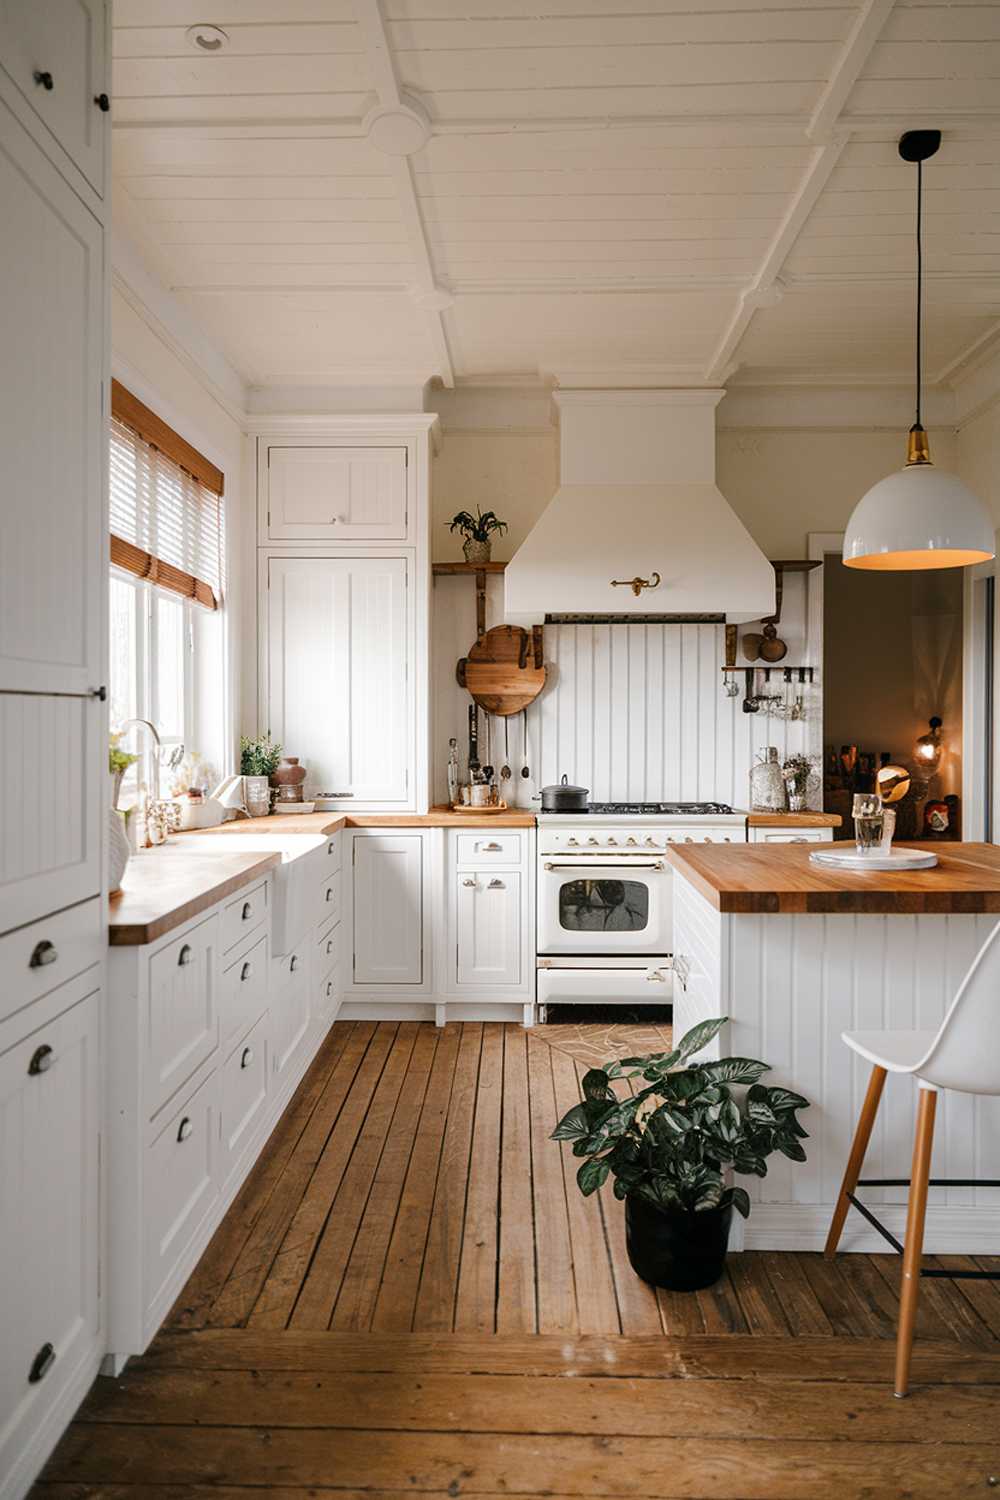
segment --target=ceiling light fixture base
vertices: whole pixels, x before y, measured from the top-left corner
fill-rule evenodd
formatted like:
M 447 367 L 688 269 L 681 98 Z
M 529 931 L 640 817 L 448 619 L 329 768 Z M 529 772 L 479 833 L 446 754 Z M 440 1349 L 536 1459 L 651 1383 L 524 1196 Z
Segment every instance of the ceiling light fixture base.
M 418 100 L 410 94 L 402 94 L 399 103 L 386 106 L 377 105 L 366 113 L 363 125 L 369 144 L 384 154 L 393 157 L 410 156 L 424 147 L 431 137 L 431 123 L 428 115 Z
M 926 161 L 937 153 L 941 143 L 941 131 L 936 129 L 920 129 L 905 132 L 900 138 L 898 144 L 899 155 L 905 162 L 914 163 Z

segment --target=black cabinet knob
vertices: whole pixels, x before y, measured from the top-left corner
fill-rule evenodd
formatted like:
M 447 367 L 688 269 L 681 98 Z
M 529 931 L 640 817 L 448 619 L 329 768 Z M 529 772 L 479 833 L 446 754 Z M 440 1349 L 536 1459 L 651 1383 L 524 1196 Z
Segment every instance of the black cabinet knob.
M 55 1361 L 56 1356 L 54 1348 L 51 1342 L 46 1342 L 39 1350 L 32 1362 L 28 1376 L 28 1382 L 33 1384 L 41 1381 L 51 1368 Z
M 36 85 L 42 87 L 47 91 L 51 91 L 54 86 L 53 74 L 47 71 L 35 70 L 33 74 L 33 79 Z
M 36 1048 L 29 1062 L 28 1071 L 29 1076 L 37 1076 L 48 1071 L 54 1062 L 54 1055 L 52 1047 L 47 1044 L 43 1044 Z
M 110 101 L 107 93 L 102 93 L 94 97 L 94 102 L 102 113 L 107 113 L 110 109 Z

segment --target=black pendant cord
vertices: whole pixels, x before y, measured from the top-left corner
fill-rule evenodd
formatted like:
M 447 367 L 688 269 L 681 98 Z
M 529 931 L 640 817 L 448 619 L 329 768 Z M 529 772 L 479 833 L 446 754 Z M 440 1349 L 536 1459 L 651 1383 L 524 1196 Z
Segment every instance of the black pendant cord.
M 917 166 L 916 253 L 917 267 L 916 310 L 916 403 L 915 424 L 917 428 L 921 429 L 922 343 L 922 178 L 923 161 L 918 159 Z

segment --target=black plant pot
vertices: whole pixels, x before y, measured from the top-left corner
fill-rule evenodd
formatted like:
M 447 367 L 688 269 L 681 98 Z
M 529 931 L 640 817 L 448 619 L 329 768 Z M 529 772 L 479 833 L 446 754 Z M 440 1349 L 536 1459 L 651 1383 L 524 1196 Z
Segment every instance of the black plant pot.
M 627 1251 L 631 1265 L 640 1278 L 653 1285 L 676 1291 L 692 1291 L 710 1286 L 720 1279 L 724 1271 L 733 1207 L 696 1212 L 679 1208 L 662 1210 L 640 1197 L 631 1194 L 625 1201 Z

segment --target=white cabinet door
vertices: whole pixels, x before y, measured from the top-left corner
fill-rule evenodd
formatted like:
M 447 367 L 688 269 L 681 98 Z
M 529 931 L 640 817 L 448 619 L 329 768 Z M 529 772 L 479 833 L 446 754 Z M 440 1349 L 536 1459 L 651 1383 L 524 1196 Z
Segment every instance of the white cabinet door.
M 144 1224 L 146 1239 L 146 1256 L 144 1306 L 148 1315 L 218 1196 L 217 1167 L 219 1094 L 218 1075 L 212 1072 L 182 1103 L 146 1151 Z
M 407 480 L 405 447 L 368 448 L 333 446 L 268 445 L 266 460 L 265 538 L 274 541 L 404 541 L 407 535 Z
M 107 655 L 100 634 L 100 600 L 108 574 L 103 522 L 103 451 L 106 440 L 102 408 L 104 356 L 102 228 L 62 179 L 6 107 L 0 103 L 0 200 L 3 204 L 3 274 L 0 292 L 0 366 L 4 374 L 0 421 L 0 451 L 3 455 L 3 534 L 0 549 L 0 691 L 84 693 L 103 682 L 99 667 Z M 51 786 L 39 781 L 33 796 L 40 800 L 50 795 Z M 48 4 L 25 7 L 44 15 Z M 30 758 L 38 747 L 28 744 L 24 753 Z
M 294 749 L 308 768 L 307 796 L 321 795 L 355 804 L 405 802 L 414 743 L 408 643 L 407 558 L 272 557 L 267 558 L 266 597 L 268 648 L 266 693 L 267 725 L 273 738 Z
M 148 1010 L 146 1021 L 146 1098 L 151 1119 L 218 1046 L 220 1029 L 216 976 L 218 943 L 218 918 L 214 915 L 160 950 L 149 959 Z
M 807 828 L 778 830 L 763 828 L 754 828 L 752 832 L 752 842 L 772 844 L 796 844 L 826 842 L 833 841 L 833 828 Z
M 98 1329 L 99 994 L 84 977 L 67 985 L 67 1000 L 81 997 L 68 1010 L 26 1035 L 0 1057 L 0 1379 L 0 1474 L 9 1473 L 19 1447 L 18 1431 L 39 1400 L 50 1407 Z
M 101 880 L 101 776 L 106 770 L 105 715 L 101 704 L 88 698 L 0 692 L 0 886 L 0 932 L 9 931 L 99 894 Z
M 421 985 L 423 977 L 423 915 L 422 836 L 416 834 L 355 836 L 353 873 L 354 949 L 353 979 L 356 985 Z
M 105 155 L 108 141 L 109 113 L 101 108 L 101 96 L 108 89 L 104 0 L 6 0 L 0 7 L 0 57 L 8 73 L 51 133 L 99 194 L 103 193 Z
M 487 870 L 480 872 L 464 872 L 457 877 L 457 982 L 461 985 L 509 985 L 516 988 L 520 983 L 521 929 L 520 872 Z
M 295 951 L 272 963 L 272 990 L 270 1008 L 273 1043 L 273 1070 L 277 1078 L 295 1061 L 300 1045 L 308 1030 L 311 1012 L 308 956 L 309 940 L 305 940 Z

